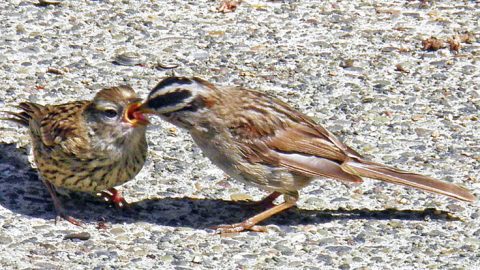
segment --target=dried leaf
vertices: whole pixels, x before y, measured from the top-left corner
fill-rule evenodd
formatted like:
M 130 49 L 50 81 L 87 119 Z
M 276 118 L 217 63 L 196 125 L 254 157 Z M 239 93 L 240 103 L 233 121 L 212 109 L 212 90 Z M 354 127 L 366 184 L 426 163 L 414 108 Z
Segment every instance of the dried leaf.
M 423 50 L 430 51 L 436 51 L 440 49 L 445 47 L 445 45 L 443 41 L 436 38 L 436 37 L 433 37 L 423 40 L 422 41 Z
M 395 70 L 403 73 L 410 73 L 410 71 L 404 68 L 401 64 L 397 64 L 395 67 Z
M 226 13 L 235 11 L 238 6 L 242 1 L 243 0 L 222 0 L 219 7 L 217 9 L 219 12 Z
M 456 35 L 451 38 L 448 38 L 447 41 L 448 45 L 449 43 L 450 50 L 457 52 L 460 50 L 461 46 L 460 41 L 461 43 L 461 41 L 457 35 Z

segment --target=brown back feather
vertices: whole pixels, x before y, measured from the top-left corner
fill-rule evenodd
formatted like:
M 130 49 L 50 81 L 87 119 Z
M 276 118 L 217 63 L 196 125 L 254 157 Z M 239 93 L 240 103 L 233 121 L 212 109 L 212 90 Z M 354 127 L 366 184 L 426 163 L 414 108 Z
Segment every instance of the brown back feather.
M 287 104 L 278 99 L 273 98 L 264 93 L 240 88 L 226 90 L 231 92 L 235 101 L 230 102 L 235 105 L 220 113 L 235 115 L 221 118 L 223 119 L 233 119 L 226 125 L 239 142 L 238 146 L 244 152 L 244 156 L 252 162 L 264 163 L 287 168 L 295 172 L 313 177 L 327 177 L 350 182 L 361 183 L 362 179 L 358 176 L 350 174 L 342 170 L 340 166 L 349 156 L 360 157 L 360 155 L 338 140 L 335 136 L 319 125 L 315 124 L 311 119 L 292 108 Z M 232 98 L 227 95 L 221 98 Z M 257 104 L 251 104 L 252 99 Z

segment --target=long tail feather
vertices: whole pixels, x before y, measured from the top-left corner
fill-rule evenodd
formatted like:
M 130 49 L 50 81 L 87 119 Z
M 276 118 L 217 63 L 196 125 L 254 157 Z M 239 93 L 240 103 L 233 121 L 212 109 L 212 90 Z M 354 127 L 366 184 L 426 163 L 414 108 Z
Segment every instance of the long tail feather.
M 41 115 L 41 112 L 45 107 L 41 105 L 33 103 L 27 102 L 23 102 L 16 106 L 16 107 L 21 110 L 20 112 L 2 111 L 1 112 L 5 113 L 9 116 L 0 118 L 2 120 L 6 120 L 15 122 L 24 126 L 29 126 L 30 120 L 36 116 L 34 115 Z
M 382 164 L 361 160 L 357 161 L 353 160 L 349 160 L 341 165 L 342 169 L 353 174 L 360 176 L 381 180 L 392 183 L 415 188 L 434 193 L 445 195 L 459 200 L 471 202 L 476 200 L 475 196 L 471 194 L 468 190 L 457 185 L 442 181 L 426 176 L 422 175 L 399 170 Z

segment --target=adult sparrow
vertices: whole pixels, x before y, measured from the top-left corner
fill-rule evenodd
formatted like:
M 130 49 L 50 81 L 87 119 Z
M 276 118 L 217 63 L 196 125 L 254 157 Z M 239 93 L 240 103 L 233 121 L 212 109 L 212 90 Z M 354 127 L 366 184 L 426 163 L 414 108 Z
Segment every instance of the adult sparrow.
M 79 221 L 66 214 L 56 194 L 56 188 L 64 188 L 69 190 L 93 193 L 99 192 L 118 206 L 122 206 L 126 204 L 120 193 L 114 187 L 133 179 L 143 166 L 146 157 L 147 147 L 145 132 L 148 121 L 141 113 L 135 112 L 140 100 L 132 88 L 128 86 L 119 86 L 103 89 L 98 92 L 92 101 L 76 101 L 58 105 L 43 105 L 27 102 L 22 102 L 17 106 L 20 112 L 7 112 L 11 117 L 3 119 L 11 120 L 29 128 L 31 137 L 34 160 L 39 172 L 39 176 L 51 195 L 57 214 L 57 218 L 61 217 L 76 225 L 80 225 Z
M 237 224 L 217 226 L 219 232 L 239 232 L 245 230 L 261 231 L 265 229 L 255 224 L 295 205 L 299 195 L 298 191 L 309 184 L 316 178 L 329 178 L 347 182 L 362 183 L 362 177 L 372 178 L 440 194 L 468 202 L 474 201 L 475 197 L 468 190 L 453 184 L 437 180 L 430 177 L 404 171 L 367 160 L 351 148 L 343 143 L 329 131 L 305 115 L 294 109 L 279 99 L 262 92 L 236 87 L 218 87 L 200 78 L 168 77 L 157 84 L 150 93 L 147 100 L 137 109 L 143 113 L 152 113 L 175 125 L 188 130 L 196 143 L 210 160 L 233 178 L 272 192 L 263 202 L 271 204 L 279 195 L 284 194 L 284 202 L 246 220 Z

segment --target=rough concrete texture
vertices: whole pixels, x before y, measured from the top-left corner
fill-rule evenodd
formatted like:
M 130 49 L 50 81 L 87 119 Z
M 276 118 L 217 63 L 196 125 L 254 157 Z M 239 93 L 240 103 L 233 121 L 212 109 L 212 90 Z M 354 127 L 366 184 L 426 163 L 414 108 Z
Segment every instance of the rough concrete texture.
M 216 11 L 217 1 L 127 1 L 64 1 L 59 5 L 41 6 L 35 1 L 0 1 L 0 111 L 25 100 L 47 104 L 90 98 L 102 87 L 128 83 L 144 96 L 161 78 L 170 74 L 195 75 L 223 85 L 234 84 L 267 91 L 284 99 L 328 128 L 356 150 L 374 160 L 460 184 L 480 195 L 480 23 L 480 1 L 261 1 L 245 0 L 235 12 L 224 14 Z M 303 190 L 298 207 L 265 222 L 270 230 L 266 233 L 246 233 L 224 236 L 215 235 L 209 226 L 240 221 L 257 212 L 239 200 L 257 200 L 266 195 L 263 191 L 239 183 L 227 177 L 204 157 L 185 132 L 157 120 L 147 133 L 150 144 L 149 159 L 141 174 L 121 188 L 132 205 L 130 211 L 117 210 L 89 195 L 76 193 L 61 197 L 69 213 L 86 223 L 83 229 L 62 221 L 55 224 L 52 203 L 32 164 L 27 130 L 5 121 L 0 121 L 0 269 L 11 269 L 478 269 L 480 265 L 480 203 L 468 204 L 414 190 L 370 180 L 359 186 L 350 186 L 330 180 L 319 180 Z M 458 51 L 448 45 L 435 51 L 422 51 L 422 40 L 433 37 L 443 40 L 469 32 Z M 139 54 L 138 66 L 115 65 L 114 58 L 123 51 Z M 88 240 L 64 239 L 68 234 L 86 232 Z M 179 65 L 174 69 L 162 69 L 163 65 Z

